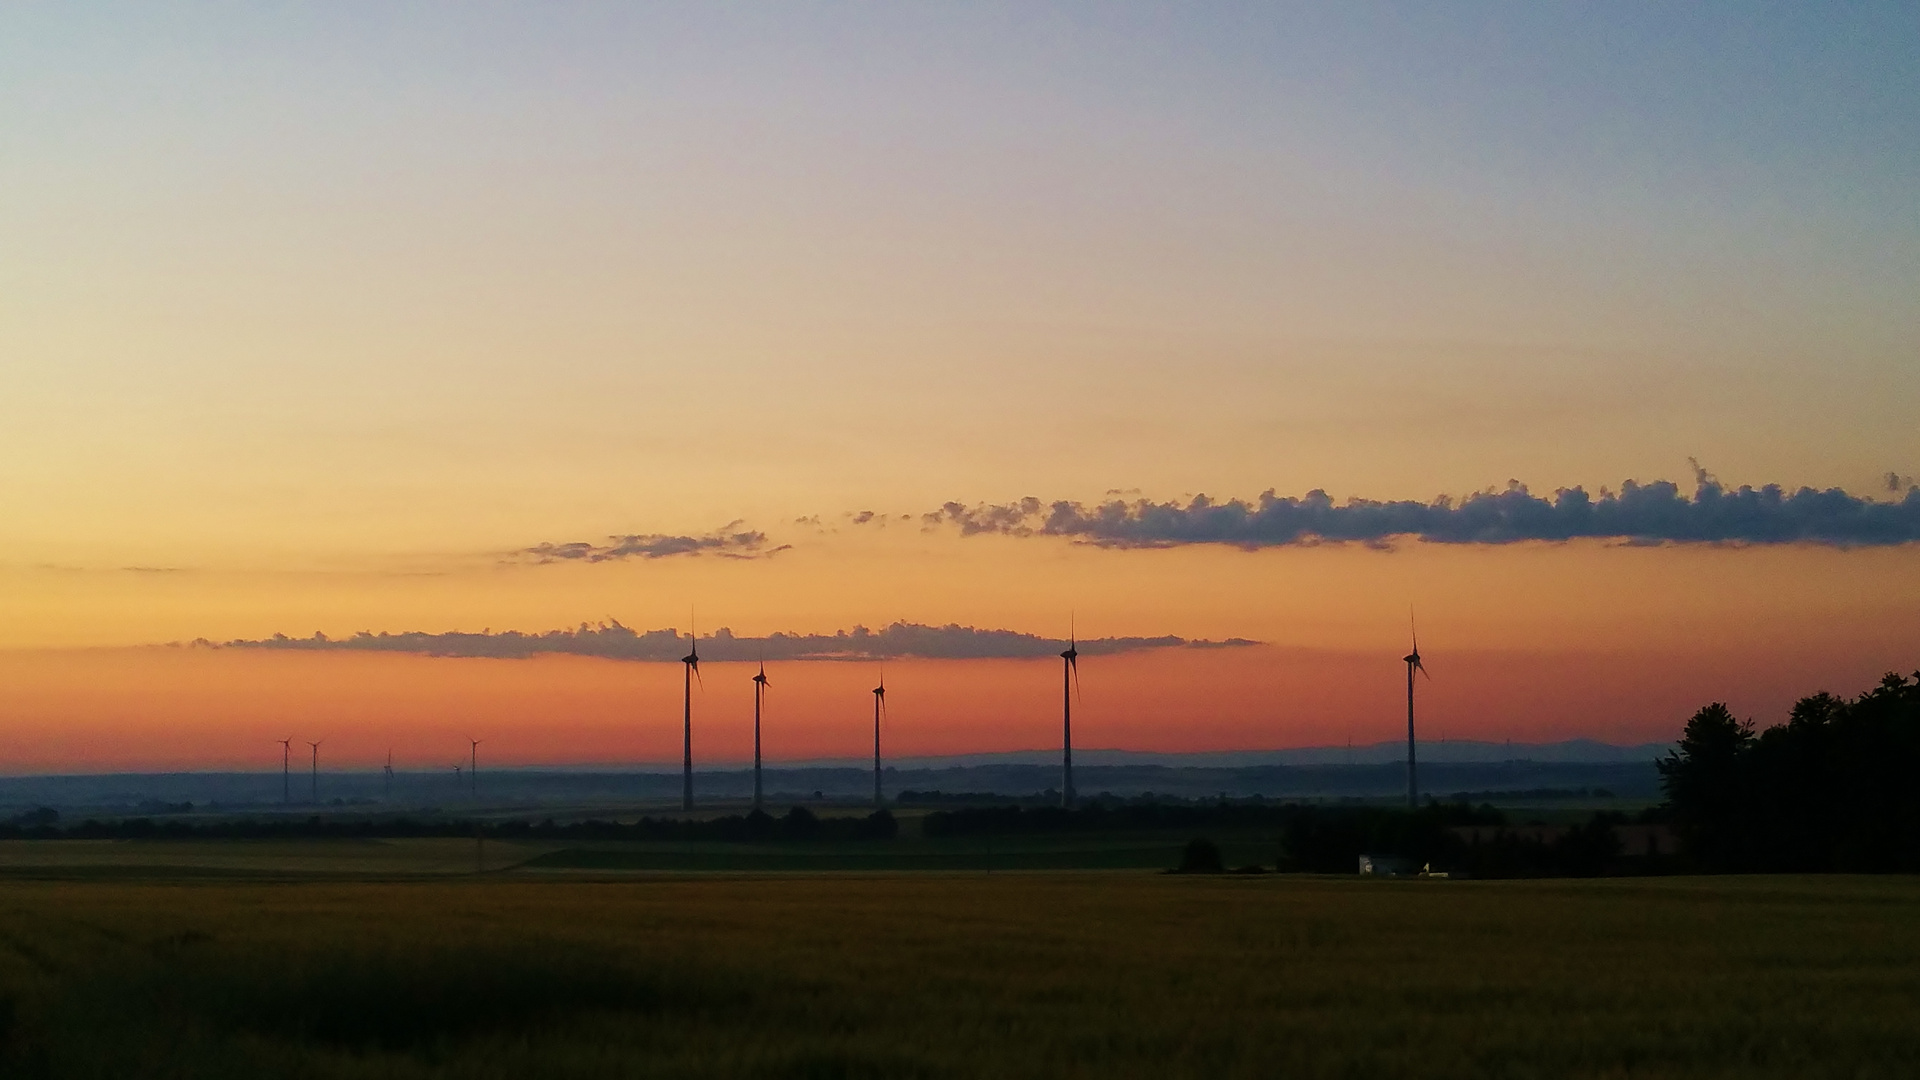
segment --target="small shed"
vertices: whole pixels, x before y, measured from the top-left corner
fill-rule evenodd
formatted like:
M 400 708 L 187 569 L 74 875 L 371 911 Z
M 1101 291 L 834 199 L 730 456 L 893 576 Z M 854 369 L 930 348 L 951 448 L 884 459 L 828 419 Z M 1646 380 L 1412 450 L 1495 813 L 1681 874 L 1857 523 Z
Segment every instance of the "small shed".
M 1397 856 L 1366 854 L 1359 855 L 1358 866 L 1358 873 L 1363 876 L 1379 876 L 1394 877 L 1406 875 L 1413 869 L 1410 861 Z

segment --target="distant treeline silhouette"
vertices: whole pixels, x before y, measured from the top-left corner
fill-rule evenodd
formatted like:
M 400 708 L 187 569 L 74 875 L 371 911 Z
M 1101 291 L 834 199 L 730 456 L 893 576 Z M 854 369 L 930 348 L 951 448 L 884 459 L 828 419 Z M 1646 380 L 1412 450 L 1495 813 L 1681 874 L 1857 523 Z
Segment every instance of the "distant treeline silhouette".
M 1863 872 L 1920 872 L 1920 671 L 1909 680 L 1890 672 L 1877 687 L 1849 701 L 1823 692 L 1798 701 L 1787 722 L 1756 733 L 1752 721 L 1738 721 L 1725 704 L 1716 702 L 1699 710 L 1689 721 L 1678 749 L 1659 763 L 1671 818 L 1691 860 L 1703 869 L 1720 871 Z
M 1374 806 L 1328 806 L 1224 801 L 1186 805 L 1144 802 L 1079 807 L 979 806 L 933 812 L 923 820 L 923 831 L 928 837 L 1009 836 L 1080 832 L 1185 831 L 1190 833 L 1268 831 L 1277 836 L 1276 868 L 1282 871 L 1353 874 L 1361 853 L 1389 854 L 1412 863 L 1477 877 L 1568 876 L 1653 872 L 1669 868 L 1671 860 L 1640 858 L 1626 861 L 1615 828 L 1628 822 L 1622 814 L 1598 813 L 1586 823 L 1543 836 L 1506 830 L 1507 816 L 1491 806 L 1432 802 L 1417 810 Z
M 1536 788 L 1520 790 L 1486 790 L 1474 792 L 1461 791 L 1448 795 L 1445 801 L 1458 802 L 1484 802 L 1496 799 L 1507 801 L 1513 800 L 1548 801 L 1591 798 L 1612 799 L 1617 796 L 1609 788 L 1581 788 Z
M 145 839 L 278 839 L 463 838 L 565 840 L 687 841 L 825 841 L 889 839 L 897 835 L 898 822 L 886 809 L 864 816 L 821 816 L 796 806 L 778 818 L 760 811 L 710 819 L 659 819 L 647 817 L 628 823 L 604 820 L 569 822 L 514 820 L 504 821 L 428 820 L 406 817 L 380 818 L 249 818 L 203 821 L 135 819 L 89 820 L 62 829 L 56 811 L 37 810 L 0 824 L 0 838 Z

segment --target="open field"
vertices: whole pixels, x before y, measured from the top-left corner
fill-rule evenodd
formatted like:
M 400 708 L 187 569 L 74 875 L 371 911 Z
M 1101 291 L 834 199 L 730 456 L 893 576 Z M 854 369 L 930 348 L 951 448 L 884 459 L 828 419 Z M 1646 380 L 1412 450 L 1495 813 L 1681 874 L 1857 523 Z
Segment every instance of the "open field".
M 1176 865 L 1190 831 L 1156 830 L 1005 837 L 926 838 L 920 833 L 918 815 L 903 816 L 901 835 L 892 840 L 797 842 L 572 841 L 554 842 L 416 838 L 253 840 L 216 839 L 48 840 L 0 840 L 0 882 L 10 878 L 293 877 L 398 877 L 470 875 L 482 865 L 488 873 L 537 874 L 709 871 L 778 872 L 1099 869 L 1158 870 Z M 1231 865 L 1274 864 L 1278 844 L 1273 829 L 1209 830 Z
M 0 880 L 22 876 L 42 878 L 134 878 L 207 876 L 396 877 L 461 874 L 508 869 L 550 851 L 556 846 L 492 841 L 477 846 L 473 840 L 437 838 L 383 838 L 379 839 L 217 840 L 94 840 L 88 839 L 0 840 Z
M 1913 1075 L 1920 1046 L 1920 881 L 1907 878 L 1691 878 L 1532 882 L 1375 881 L 1291 876 L 1180 878 L 1134 872 L 620 876 L 530 875 L 396 881 L 0 881 L 0 1074 L 31 1077 L 1019 1076 L 1890 1077 Z

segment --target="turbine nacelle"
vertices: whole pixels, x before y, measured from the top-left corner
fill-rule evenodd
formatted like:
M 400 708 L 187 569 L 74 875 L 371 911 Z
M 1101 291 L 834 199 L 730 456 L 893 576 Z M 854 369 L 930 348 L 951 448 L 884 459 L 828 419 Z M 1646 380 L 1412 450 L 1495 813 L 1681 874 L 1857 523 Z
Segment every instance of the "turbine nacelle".
M 689 654 L 681 659 L 682 664 L 686 665 L 690 674 L 699 680 L 699 659 L 697 651 L 697 637 L 694 637 Z

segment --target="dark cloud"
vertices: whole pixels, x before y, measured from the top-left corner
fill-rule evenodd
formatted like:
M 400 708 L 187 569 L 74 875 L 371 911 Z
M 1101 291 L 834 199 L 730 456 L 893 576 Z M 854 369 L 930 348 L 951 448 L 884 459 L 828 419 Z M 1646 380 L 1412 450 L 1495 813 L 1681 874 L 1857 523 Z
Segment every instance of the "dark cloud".
M 568 629 L 526 634 L 518 631 L 363 633 L 336 639 L 319 632 L 304 639 L 277 634 L 267 639 L 229 641 L 212 647 L 322 651 L 343 650 L 411 653 L 447 657 L 525 658 L 543 654 L 569 654 L 638 661 L 676 662 L 685 654 L 686 640 L 673 628 L 636 632 L 615 620 Z M 1067 642 L 1009 630 L 979 629 L 951 624 L 939 627 L 898 621 L 877 631 L 861 626 L 831 634 L 776 633 L 765 637 L 741 637 L 724 628 L 700 639 L 702 657 L 711 660 L 868 660 L 894 658 L 1017 658 L 1055 656 Z M 1218 648 L 1257 645 L 1248 639 L 1191 640 L 1169 635 L 1158 637 L 1120 637 L 1083 640 L 1076 645 L 1082 654 L 1096 655 L 1165 648 Z
M 544 543 L 514 553 L 517 558 L 542 564 L 562 562 L 583 562 L 594 563 L 634 558 L 653 559 L 682 555 L 716 554 L 723 557 L 744 559 L 766 557 L 788 549 L 789 545 L 769 546 L 766 533 L 740 529 L 742 522 L 735 521 L 712 533 L 702 536 L 658 534 L 613 535 L 606 544 L 595 544 L 583 541 L 566 543 Z
M 1515 480 L 1503 490 L 1475 493 L 1457 501 L 1443 496 L 1431 502 L 1350 499 L 1338 503 L 1319 489 L 1297 499 L 1267 491 L 1256 499 L 1216 502 L 1202 494 L 1185 503 L 1111 500 L 1094 505 L 1027 498 L 1010 504 L 968 506 L 953 501 L 922 518 L 929 527 L 951 525 L 966 535 L 1062 536 L 1105 547 L 1149 548 L 1196 544 L 1226 544 L 1244 548 L 1350 542 L 1384 545 L 1404 536 L 1435 543 L 1486 544 L 1600 538 L 1639 544 L 1814 544 L 1840 547 L 1900 545 L 1920 541 L 1920 490 L 1907 485 L 1902 500 L 1882 502 L 1834 488 L 1786 490 L 1776 485 L 1730 489 L 1696 466 L 1696 487 L 1690 498 L 1673 482 L 1625 483 L 1617 494 L 1603 488 L 1597 498 L 1579 487 L 1558 489 L 1551 497 L 1537 496 Z

